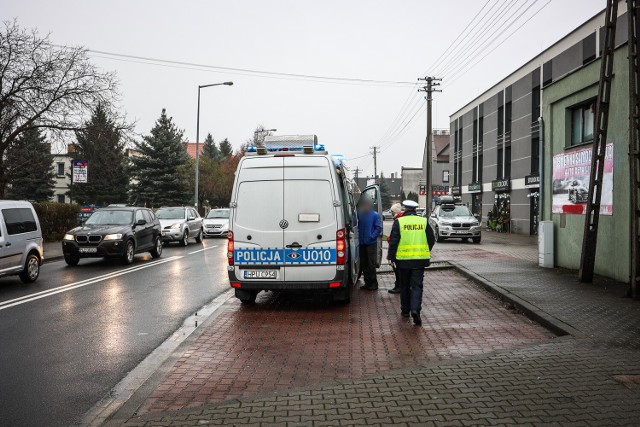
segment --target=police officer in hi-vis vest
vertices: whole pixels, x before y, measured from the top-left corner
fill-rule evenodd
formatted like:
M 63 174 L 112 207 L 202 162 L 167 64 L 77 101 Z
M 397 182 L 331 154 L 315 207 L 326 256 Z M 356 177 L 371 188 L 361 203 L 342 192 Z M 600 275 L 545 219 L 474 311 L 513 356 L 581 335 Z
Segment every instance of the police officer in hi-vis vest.
M 399 274 L 401 293 L 401 316 L 406 317 L 412 316 L 415 325 L 422 325 L 420 314 L 422 301 L 424 268 L 430 265 L 430 252 L 435 242 L 435 236 L 426 218 L 416 214 L 417 203 L 408 199 L 402 203 L 405 208 L 403 216 L 395 220 L 392 227 L 389 243 L 388 258 L 397 269 Z

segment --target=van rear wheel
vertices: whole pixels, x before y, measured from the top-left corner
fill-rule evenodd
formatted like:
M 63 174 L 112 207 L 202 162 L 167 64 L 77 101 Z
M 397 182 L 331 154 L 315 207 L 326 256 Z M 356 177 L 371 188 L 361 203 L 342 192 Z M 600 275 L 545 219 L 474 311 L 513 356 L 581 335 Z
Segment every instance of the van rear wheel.
M 240 300 L 242 304 L 246 304 L 250 305 L 255 303 L 257 295 L 260 291 L 250 291 L 238 289 L 236 289 L 235 292 L 235 296 Z
M 344 304 L 349 304 L 351 300 L 351 286 L 347 286 L 343 288 L 339 288 L 333 291 L 332 295 L 334 303 L 335 302 L 336 302 Z

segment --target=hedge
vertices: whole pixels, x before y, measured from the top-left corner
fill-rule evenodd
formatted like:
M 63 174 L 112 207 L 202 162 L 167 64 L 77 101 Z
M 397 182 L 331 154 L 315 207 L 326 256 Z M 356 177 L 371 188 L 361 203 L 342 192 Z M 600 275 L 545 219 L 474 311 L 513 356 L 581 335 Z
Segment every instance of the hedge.
M 78 205 L 52 202 L 38 202 L 33 204 L 39 219 L 42 230 L 42 234 L 45 241 L 57 241 L 61 240 L 67 231 L 79 225 L 79 214 L 80 210 Z

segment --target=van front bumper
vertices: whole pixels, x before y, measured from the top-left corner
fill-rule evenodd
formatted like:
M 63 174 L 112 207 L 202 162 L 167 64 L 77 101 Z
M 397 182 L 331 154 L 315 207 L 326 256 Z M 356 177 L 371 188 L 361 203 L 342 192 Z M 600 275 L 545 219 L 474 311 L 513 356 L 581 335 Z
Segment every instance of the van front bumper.
M 63 255 L 84 258 L 121 257 L 124 252 L 124 244 L 122 240 L 115 240 L 113 241 L 103 241 L 96 245 L 79 245 L 74 241 L 63 241 Z M 80 248 L 95 248 L 95 252 L 85 253 L 87 252 L 80 252 Z

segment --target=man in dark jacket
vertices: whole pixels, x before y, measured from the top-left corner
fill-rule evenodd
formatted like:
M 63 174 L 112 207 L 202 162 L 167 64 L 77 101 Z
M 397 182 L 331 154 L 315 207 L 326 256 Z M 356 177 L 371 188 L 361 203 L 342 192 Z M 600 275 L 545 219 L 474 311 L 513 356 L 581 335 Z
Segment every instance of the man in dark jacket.
M 402 217 L 395 220 L 390 235 L 388 257 L 398 270 L 399 274 L 401 291 L 401 316 L 406 317 L 412 316 L 415 325 L 422 325 L 420 314 L 421 310 L 423 289 L 424 268 L 430 265 L 431 251 L 435 243 L 435 236 L 426 218 L 416 215 L 417 202 L 407 200 L 402 203 L 406 210 Z
M 378 285 L 376 273 L 378 239 L 382 231 L 382 221 L 380 215 L 372 209 L 372 203 L 368 200 L 363 200 L 360 205 L 359 222 L 360 259 L 365 284 L 360 288 L 367 290 L 378 290 Z

